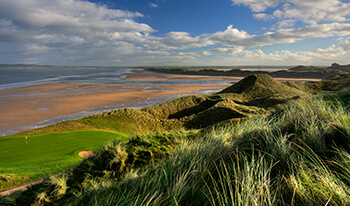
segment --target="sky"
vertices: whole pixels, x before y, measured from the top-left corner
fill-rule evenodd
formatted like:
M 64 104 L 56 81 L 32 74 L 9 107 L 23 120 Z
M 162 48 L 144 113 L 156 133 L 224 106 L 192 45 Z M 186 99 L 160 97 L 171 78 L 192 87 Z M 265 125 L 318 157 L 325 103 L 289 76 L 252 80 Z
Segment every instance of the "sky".
M 350 64 L 350 0 L 344 0 L 88 0 L 0 0 L 0 64 L 32 64 L 66 66 L 225 66 L 260 65 L 282 66 L 305 65 L 329 65 L 335 62 L 341 64 Z

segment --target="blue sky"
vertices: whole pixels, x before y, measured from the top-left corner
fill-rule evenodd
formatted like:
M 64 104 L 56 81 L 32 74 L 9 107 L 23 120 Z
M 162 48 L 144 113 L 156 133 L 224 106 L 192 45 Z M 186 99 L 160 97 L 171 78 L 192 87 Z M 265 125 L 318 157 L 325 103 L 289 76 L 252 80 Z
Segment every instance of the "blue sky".
M 350 0 L 192 0 L 92 0 L 88 1 L 68 0 L 0 0 L 0 64 L 14 64 L 18 63 L 60 65 L 95 66 L 226 66 L 249 65 L 329 65 L 334 62 L 342 64 L 350 64 Z

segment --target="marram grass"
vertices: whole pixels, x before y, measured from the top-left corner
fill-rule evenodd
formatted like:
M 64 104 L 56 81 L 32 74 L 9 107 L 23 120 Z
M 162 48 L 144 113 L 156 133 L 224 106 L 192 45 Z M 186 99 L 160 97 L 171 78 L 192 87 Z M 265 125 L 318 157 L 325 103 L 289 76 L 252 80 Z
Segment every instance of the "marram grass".
M 31 191 L 37 196 L 33 204 L 42 205 L 48 204 L 67 205 L 350 205 L 350 164 L 350 130 L 347 119 L 349 115 L 343 105 L 320 96 L 294 101 L 267 116 L 248 119 L 233 126 L 221 127 L 205 133 L 189 133 L 185 132 L 140 136 L 136 136 L 126 143 L 115 143 L 102 149 L 96 157 L 83 162 L 76 170 L 80 171 L 74 177 L 74 170 L 69 173 L 65 193 L 58 195 L 54 185 L 46 193 Z M 20 203 L 19 197 L 14 203 Z
M 338 161 L 330 161 L 326 154 L 340 152 L 335 149 L 336 143 L 326 144 L 327 139 L 334 129 L 332 125 L 337 125 L 349 130 L 343 119 L 347 114 L 340 105 L 331 106 L 320 97 L 311 99 L 305 102 L 288 106 L 283 113 L 277 113 L 267 117 L 248 120 L 240 125 L 203 135 L 194 139 L 184 139 L 167 159 L 128 175 L 125 179 L 117 182 L 111 187 L 93 194 L 88 194 L 73 204 L 111 205 L 115 204 L 122 205 L 327 205 L 348 205 L 349 180 L 343 177 L 347 177 L 347 165 L 333 163 Z M 349 156 L 348 151 L 342 150 L 342 158 Z M 312 131 L 306 129 L 313 126 Z M 314 167 L 317 172 L 312 172 Z

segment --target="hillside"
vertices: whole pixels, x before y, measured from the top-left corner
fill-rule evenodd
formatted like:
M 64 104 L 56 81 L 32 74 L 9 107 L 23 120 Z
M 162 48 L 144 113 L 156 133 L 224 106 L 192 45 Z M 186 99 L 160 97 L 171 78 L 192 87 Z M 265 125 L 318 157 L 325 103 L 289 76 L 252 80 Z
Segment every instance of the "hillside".
M 305 77 L 309 78 L 322 79 L 327 78 L 336 74 L 340 72 L 350 72 L 350 65 L 340 65 L 335 63 L 328 67 L 301 66 L 303 65 L 287 69 L 280 70 L 274 71 L 272 66 L 271 71 L 267 71 L 261 70 L 258 67 L 252 70 L 246 70 L 243 66 L 242 69 L 238 68 L 233 68 L 231 69 L 227 68 L 224 70 L 221 68 L 175 68 L 157 67 L 147 68 L 147 70 L 155 72 L 176 74 L 199 75 L 224 76 L 246 77 L 246 76 L 258 74 L 266 74 L 274 78 L 305 78 Z
M 323 72 L 335 70 L 346 72 L 350 72 L 350 65 L 340 65 L 336 63 L 334 63 L 329 67 L 320 67 L 308 66 L 304 66 L 300 65 L 292 68 L 288 70 L 295 71 L 318 71 L 320 72 L 325 71 Z
M 43 183 L 26 192 L 1 199 L 0 204 L 31 205 L 220 205 L 350 205 L 350 197 L 349 164 L 350 160 L 350 117 L 346 109 L 350 102 L 349 81 L 348 75 L 335 76 L 317 83 L 281 83 L 266 75 L 252 75 L 216 94 L 197 96 L 189 96 L 139 110 L 128 109 L 112 111 L 78 120 L 70 121 L 31 131 L 25 134 L 43 133 L 73 129 L 78 130 L 82 128 L 113 130 L 128 134 L 132 137 L 126 142 L 117 141 L 104 146 L 95 156 L 85 160 L 79 165 L 57 176 L 50 177 Z
M 289 101 L 306 96 L 306 92 L 300 90 L 278 82 L 266 74 L 249 76 L 232 86 L 218 93 L 209 95 L 194 95 L 182 97 L 171 101 L 156 105 L 150 106 L 140 110 L 129 109 L 115 110 L 87 117 L 82 119 L 63 122 L 47 127 L 25 132 L 24 134 L 29 135 L 52 132 L 82 129 L 104 129 L 121 132 L 131 135 L 137 132 L 151 131 L 155 132 L 160 131 L 169 131 L 182 128 L 191 129 L 203 128 L 227 120 L 234 122 L 239 121 L 243 118 L 267 114 Z
M 296 89 L 311 92 L 328 92 L 344 90 L 349 87 L 350 87 L 350 73 L 344 72 L 339 72 L 335 74 L 326 78 L 321 81 L 317 82 L 304 82 L 306 83 L 298 82 L 284 82 L 285 85 L 296 88 Z

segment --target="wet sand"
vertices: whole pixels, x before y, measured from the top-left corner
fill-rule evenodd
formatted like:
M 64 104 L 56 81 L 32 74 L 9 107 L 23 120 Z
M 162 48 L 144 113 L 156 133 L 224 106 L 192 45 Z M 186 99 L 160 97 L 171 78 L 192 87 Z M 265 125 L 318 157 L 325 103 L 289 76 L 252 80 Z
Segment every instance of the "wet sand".
M 88 109 L 106 107 L 112 109 L 113 107 L 118 108 L 125 106 L 136 105 L 141 106 L 164 101 L 181 94 L 196 94 L 200 90 L 223 89 L 229 85 L 115 85 L 93 84 L 69 83 L 55 83 L 53 84 L 48 84 L 32 86 L 4 91 L 0 91 L 0 127 L 1 135 L 16 132 L 12 129 L 17 129 L 35 124 L 44 121 L 89 110 Z
M 236 82 L 242 80 L 245 76 L 216 76 L 194 75 L 171 74 L 169 74 L 152 72 L 141 69 L 137 70 L 134 71 L 137 71 L 133 73 L 125 78 L 125 80 L 132 81 L 165 81 L 163 80 L 172 81 L 229 81 Z M 279 81 L 299 81 L 303 82 L 310 81 L 319 81 L 322 79 L 308 78 L 310 77 L 296 78 L 290 78 L 286 77 L 273 78 Z
M 65 82 L 67 83 L 57 83 L 38 85 L 19 88 L 10 90 L 0 91 L 0 136 L 5 135 L 32 128 L 34 124 L 54 119 L 51 124 L 57 122 L 56 118 L 63 117 L 74 114 L 92 110 L 96 108 L 94 112 L 102 112 L 100 111 L 129 107 L 141 107 L 166 101 L 182 95 L 203 93 L 203 90 L 211 90 L 218 91 L 231 85 L 224 84 L 208 84 L 204 85 L 188 84 L 164 84 L 160 85 L 150 84 L 145 85 L 129 84 L 99 84 L 77 83 Z M 199 76 L 187 75 L 164 74 L 151 72 L 143 70 L 135 70 L 135 73 L 129 75 L 125 80 L 130 81 L 221 81 L 236 82 L 244 77 Z M 287 79 L 293 81 L 308 81 L 317 79 Z M 278 80 L 285 81 L 286 79 L 280 79 Z M 84 114 L 85 116 L 93 112 Z M 81 117 L 72 115 L 74 117 Z

